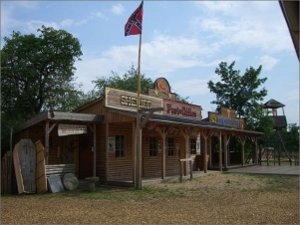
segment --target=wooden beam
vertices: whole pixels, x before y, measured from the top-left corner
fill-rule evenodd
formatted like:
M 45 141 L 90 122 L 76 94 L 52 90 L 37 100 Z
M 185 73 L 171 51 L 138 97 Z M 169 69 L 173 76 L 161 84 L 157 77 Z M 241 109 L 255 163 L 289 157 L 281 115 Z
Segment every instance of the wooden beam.
M 45 161 L 46 165 L 48 165 L 49 157 L 49 121 L 46 121 L 45 128 L 45 155 L 46 153 Z
M 258 141 L 256 136 L 255 138 L 255 164 L 258 164 L 258 156 L 259 158 L 258 154 L 259 156 L 258 149 Z
M 228 139 L 227 134 L 222 135 L 224 136 L 224 164 L 225 170 L 227 170 L 228 164 L 228 159 L 227 144 L 227 137 Z
M 106 182 L 108 179 L 108 175 L 109 173 L 108 174 L 109 164 L 108 148 L 109 129 L 109 124 L 106 118 L 105 121 L 105 178 Z M 133 146 L 135 146 L 134 144 Z
M 162 136 L 162 179 L 165 179 L 166 175 L 166 134 L 165 132 Z
M 222 133 L 220 130 L 219 137 L 219 170 L 222 171 Z
M 57 124 L 58 123 L 54 123 L 54 125 L 53 123 L 49 129 L 49 134 L 50 134 Z
M 228 168 L 229 154 L 228 149 L 229 151 L 228 147 L 230 140 L 230 136 L 227 135 L 229 134 L 225 134 L 223 135 L 224 137 L 224 160 L 225 164 L 224 166 L 226 170 Z
M 180 131 L 184 138 L 185 142 L 185 158 L 189 158 L 190 156 L 189 148 L 189 144 L 190 140 L 189 141 L 190 135 L 189 137 L 190 130 L 181 128 Z M 189 164 L 187 162 L 185 165 L 185 176 L 188 172 L 189 168 Z
M 242 146 L 241 152 L 241 156 L 242 166 L 244 166 L 245 162 L 245 158 L 244 153 L 245 155 L 244 150 L 244 148 L 246 140 L 247 139 L 243 136 L 239 136 L 238 139 Z
M 208 136 L 204 136 L 205 142 L 204 157 L 204 173 L 207 173 L 207 154 L 208 142 L 207 144 L 208 140 Z
M 93 124 L 93 177 L 96 177 L 96 157 L 97 147 L 96 143 L 97 141 L 96 128 L 96 124 Z
M 212 168 L 213 164 L 212 166 L 212 153 L 211 142 L 211 138 L 210 136 L 208 140 L 209 152 L 209 168 Z

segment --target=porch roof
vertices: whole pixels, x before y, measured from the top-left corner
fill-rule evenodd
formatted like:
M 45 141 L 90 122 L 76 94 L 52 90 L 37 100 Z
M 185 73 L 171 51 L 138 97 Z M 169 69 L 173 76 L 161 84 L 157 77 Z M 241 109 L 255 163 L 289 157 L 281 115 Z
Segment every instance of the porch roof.
M 218 130 L 230 132 L 236 134 L 252 136 L 259 136 L 263 135 L 263 132 L 260 132 L 247 130 L 232 128 L 227 126 L 215 124 L 205 120 L 193 119 L 178 117 L 171 116 L 167 115 L 152 114 L 148 119 L 149 122 L 167 123 L 177 125 L 190 126 L 208 129 Z M 136 117 L 136 112 L 134 112 L 118 109 L 114 109 L 108 108 L 109 110 L 114 112 L 118 112 L 131 117 Z
M 156 122 L 167 123 L 171 123 L 181 125 L 191 126 L 195 127 L 211 129 L 226 131 L 234 133 L 242 134 L 252 136 L 259 136 L 264 134 L 261 132 L 232 128 L 227 126 L 210 123 L 210 122 L 202 120 L 174 117 L 166 115 L 161 115 L 153 114 L 149 119 L 149 121 Z
M 44 112 L 36 116 L 25 122 L 16 128 L 15 133 L 19 132 L 25 129 L 44 121 L 70 122 L 83 123 L 98 123 L 103 122 L 103 116 L 94 114 L 77 113 L 67 112 L 61 112 L 55 111 L 52 113 L 48 112 Z

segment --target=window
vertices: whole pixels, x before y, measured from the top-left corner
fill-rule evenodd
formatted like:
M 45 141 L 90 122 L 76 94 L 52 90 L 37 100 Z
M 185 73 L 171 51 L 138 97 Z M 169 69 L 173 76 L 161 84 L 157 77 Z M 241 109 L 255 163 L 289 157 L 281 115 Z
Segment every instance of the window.
M 196 154 L 196 145 L 197 147 L 196 143 L 196 139 L 190 139 L 190 154 Z
M 149 155 L 152 156 L 157 156 L 158 150 L 158 139 L 155 137 L 150 137 L 149 144 Z
M 167 139 L 168 149 L 168 156 L 174 156 L 175 154 L 175 145 L 174 138 L 169 138 Z
M 115 136 L 115 156 L 118 157 L 124 157 L 124 136 Z

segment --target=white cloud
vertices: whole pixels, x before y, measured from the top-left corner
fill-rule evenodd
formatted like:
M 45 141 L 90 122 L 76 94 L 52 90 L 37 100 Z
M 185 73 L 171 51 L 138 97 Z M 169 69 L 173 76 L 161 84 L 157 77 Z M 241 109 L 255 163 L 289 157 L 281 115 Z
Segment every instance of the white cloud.
M 201 43 L 196 39 L 192 38 L 178 37 L 173 37 L 160 35 L 156 35 L 152 41 L 143 43 L 142 48 L 141 62 L 142 72 L 153 78 L 157 77 L 158 75 L 171 73 L 179 69 L 185 69 L 199 67 L 216 66 L 220 61 L 217 62 L 214 60 L 210 62 L 206 62 L 207 56 L 214 52 L 218 51 L 218 47 L 214 45 L 210 46 L 209 44 Z M 92 87 L 86 82 L 89 82 L 97 77 L 109 75 L 111 70 L 116 72 L 122 74 L 128 70 L 130 65 L 137 65 L 138 49 L 138 45 L 129 45 L 125 46 L 114 46 L 107 50 L 97 57 L 89 57 L 87 53 L 85 54 L 82 61 L 76 64 L 77 69 L 76 76 L 78 77 L 78 81 L 83 83 L 83 86 Z
M 28 21 L 16 19 L 15 15 L 18 11 L 23 9 L 37 11 L 40 3 L 32 1 L 16 1 L 10 2 L 6 1 L 1 6 L 1 36 L 8 36 L 12 30 L 17 30 L 23 32 L 35 33 L 42 25 L 50 26 L 56 29 L 63 29 L 68 28 L 74 26 L 79 26 L 84 25 L 93 20 L 97 19 L 108 20 L 108 19 L 103 13 L 99 11 L 91 13 L 84 18 L 77 20 L 66 18 L 59 21 L 32 20 L 26 20 Z
M 226 14 L 232 13 L 232 12 L 236 11 L 236 9 L 238 5 L 233 2 L 229 1 L 196 1 L 192 3 L 194 4 L 198 7 L 202 9 L 204 8 L 209 11 L 211 12 L 215 12 L 219 13 L 220 12 Z
M 268 71 L 272 69 L 278 62 L 279 61 L 275 58 L 268 55 L 264 55 L 260 57 L 260 61 L 259 65 L 260 64 L 264 67 L 262 68 Z
M 113 5 L 111 10 L 113 14 L 118 15 L 124 14 L 123 13 L 125 10 L 122 4 L 115 4 L 117 5 Z
M 207 84 L 209 80 L 212 80 L 209 78 L 205 79 L 196 79 L 180 80 L 174 81 L 173 80 L 172 85 L 174 92 L 178 93 L 181 95 L 193 97 L 191 96 L 197 96 L 209 93 L 208 85 Z M 203 76 L 206 77 L 208 76 Z
M 217 1 L 212 2 L 202 1 L 196 4 L 201 5 L 203 14 L 190 22 L 195 32 L 204 31 L 206 38 L 213 38 L 211 40 L 216 42 L 223 46 L 233 45 L 240 49 L 257 48 L 266 53 L 280 52 L 285 51 L 294 51 L 291 42 L 287 27 L 277 2 L 255 2 L 247 1 L 243 2 L 229 1 Z

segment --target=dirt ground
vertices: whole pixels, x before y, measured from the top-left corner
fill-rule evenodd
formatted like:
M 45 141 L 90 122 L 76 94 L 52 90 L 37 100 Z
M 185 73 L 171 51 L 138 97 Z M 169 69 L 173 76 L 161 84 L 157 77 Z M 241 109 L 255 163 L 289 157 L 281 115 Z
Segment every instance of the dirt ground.
M 259 176 L 213 173 L 213 174 L 185 181 L 181 183 L 176 179 L 161 183 L 146 183 L 142 191 L 138 191 L 131 188 L 115 188 L 99 187 L 96 192 L 78 191 L 50 194 L 36 195 L 2 196 L 1 201 L 1 224 L 299 224 L 299 176 Z

